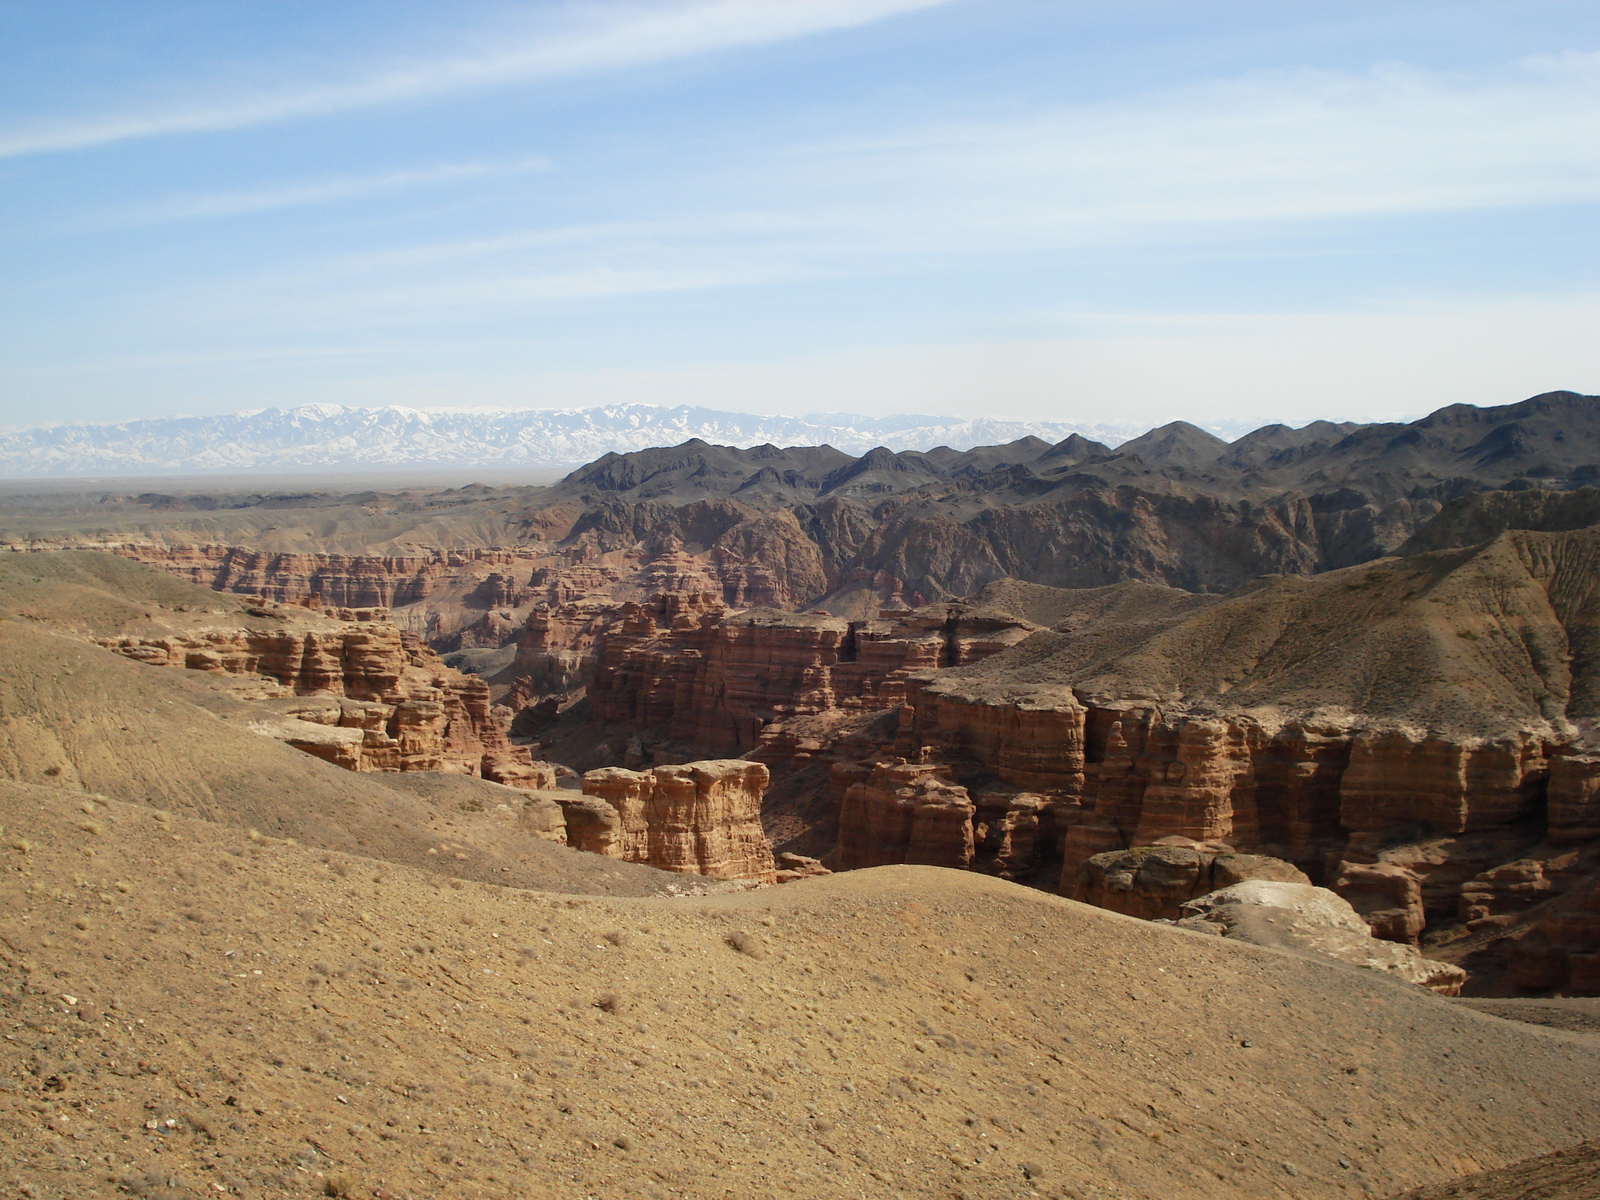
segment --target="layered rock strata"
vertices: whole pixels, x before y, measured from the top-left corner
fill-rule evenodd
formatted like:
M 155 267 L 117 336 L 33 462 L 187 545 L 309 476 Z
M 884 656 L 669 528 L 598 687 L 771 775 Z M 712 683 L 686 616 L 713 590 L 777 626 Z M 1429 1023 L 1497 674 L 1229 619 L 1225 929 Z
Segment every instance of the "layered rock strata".
M 1572 880 L 1507 865 L 1529 856 L 1546 832 L 1557 846 L 1594 837 L 1600 768 L 1585 731 L 1600 711 L 1593 629 L 1600 626 L 1600 529 L 1563 534 L 1513 533 L 1470 551 L 1434 553 L 1306 580 L 1272 580 L 1179 618 L 1137 627 L 1120 617 L 1034 635 L 1016 649 L 967 668 L 909 675 L 895 752 L 911 760 L 942 764 L 951 780 L 972 788 L 997 784 L 1040 793 L 1052 809 L 1064 890 L 1073 887 L 1079 865 L 1096 853 L 1179 837 L 1222 842 L 1286 859 L 1349 898 L 1383 937 L 1413 943 L 1431 918 L 1479 920 L 1515 912 Z
M 549 793 L 564 809 L 569 845 L 605 856 L 682 873 L 766 883 L 776 882 L 776 867 L 771 846 L 761 828 L 759 808 L 770 778 L 764 765 L 743 760 L 715 760 L 657 767 L 641 772 L 609 767 L 584 774 L 582 795 L 562 792 Z
M 1600 996 L 1600 878 L 1591 873 L 1584 883 L 1554 904 L 1533 924 L 1525 936 L 1511 939 L 1505 950 L 1509 977 L 1518 986 L 1536 990 L 1559 989 L 1567 995 Z
M 1284 858 L 1316 868 L 1353 833 L 1380 832 L 1410 822 L 1425 822 L 1440 832 L 1461 833 L 1501 827 L 1529 812 L 1563 747 L 1551 737 L 1526 732 L 1478 745 L 1402 730 L 1367 731 L 1242 713 L 1221 717 L 1166 712 L 1152 704 L 1113 708 L 1079 701 L 1069 690 L 1026 704 L 996 703 L 953 692 L 939 676 L 909 679 L 900 745 L 954 762 L 981 766 L 1005 783 L 1065 797 L 1133 845 L 1150 845 L 1169 835 L 1272 847 Z
M 793 718 L 829 713 L 879 710 L 896 704 L 905 696 L 901 681 L 909 670 L 966 665 L 1015 644 L 1040 627 L 1026 619 L 977 604 L 934 605 L 917 611 L 887 611 L 873 620 L 847 620 L 823 614 L 730 609 L 711 593 L 669 593 L 645 602 L 606 606 L 589 600 L 536 610 L 529 616 L 512 669 L 514 702 L 520 707 L 553 711 L 585 689 L 597 721 L 653 732 L 658 740 L 692 746 L 696 754 L 739 754 L 754 750 L 770 727 Z
M 1056 594 L 1048 615 L 1034 596 L 1033 620 L 998 617 L 994 604 L 943 605 L 856 622 L 819 614 L 736 613 L 703 593 L 604 610 L 573 604 L 530 619 L 521 663 L 558 688 L 585 680 L 598 720 L 637 731 L 642 756 L 743 753 L 783 768 L 832 759 L 827 785 L 838 816 L 838 867 L 925 861 L 1038 881 L 1043 869 L 1067 892 L 1090 857 L 1174 838 L 1227 845 L 1292 861 L 1306 877 L 1338 888 L 1384 937 L 1413 944 L 1430 921 L 1499 919 L 1572 882 L 1559 873 L 1525 880 L 1507 866 L 1530 854 L 1547 805 L 1551 841 L 1588 839 L 1596 823 L 1600 755 L 1585 753 L 1560 705 L 1578 717 L 1594 706 L 1592 676 L 1581 653 L 1593 594 L 1582 583 L 1594 553 L 1595 534 L 1508 536 L 1470 553 L 1426 556 L 1314 580 L 1273 580 L 1224 600 L 1138 584 Z M 874 745 L 849 746 L 874 713 L 897 712 L 898 732 Z M 1488 642 L 1525 627 L 1520 662 Z M 1365 693 L 1367 711 L 1340 705 Z
M 907 863 L 977 870 L 1013 880 L 1030 876 L 1036 864 L 1041 843 L 1054 835 L 1054 807 L 1046 797 L 1008 789 L 986 789 L 973 793 L 952 780 L 945 765 L 894 760 L 872 764 L 836 764 L 832 774 L 838 812 L 838 835 L 834 863 L 838 870 Z
M 252 596 L 276 603 L 389 609 L 396 622 L 442 649 L 501 645 L 513 640 L 534 605 L 558 606 L 584 600 L 634 601 L 665 592 L 710 592 L 732 607 L 795 608 L 829 590 L 819 550 L 791 511 L 767 511 L 729 500 L 593 510 L 556 504 L 523 513 L 520 522 L 507 523 L 503 512 L 493 516 L 508 544 L 431 550 L 416 554 L 269 551 L 238 543 L 183 541 L 176 533 L 160 536 L 34 537 L 3 543 L 11 550 L 94 549 L 143 562 L 215 591 Z
M 251 683 L 264 711 L 257 730 L 355 771 L 456 771 L 527 789 L 555 787 L 554 767 L 533 761 L 528 750 L 509 742 L 510 711 L 491 704 L 487 683 L 449 668 L 418 636 L 400 631 L 380 609 L 339 610 L 273 606 L 259 609 L 252 624 L 220 623 L 150 634 L 130 633 L 95 640 L 108 648 L 148 665 L 223 674 Z
M 1339 891 L 1384 939 L 1414 944 L 1430 923 L 1458 920 L 1470 927 L 1519 918 L 1575 884 L 1558 847 L 1589 842 L 1599 830 L 1600 766 L 1583 733 L 1600 710 L 1592 647 L 1600 533 L 1508 534 L 1472 551 L 1430 554 L 1309 580 L 1271 579 L 1223 600 L 1134 584 L 1063 596 L 1048 626 L 1013 619 L 997 644 L 949 636 L 959 612 L 898 614 L 860 623 L 812 614 L 729 613 L 708 596 L 633 606 L 582 649 L 592 663 L 591 696 L 603 721 L 667 732 L 682 750 L 744 752 L 774 764 L 834 756 L 828 786 L 837 807 L 836 867 L 919 861 L 1033 878 L 1046 866 L 1069 892 L 1093 856 L 1178 838 L 1273 855 Z M 827 730 L 834 716 L 897 711 L 898 732 L 852 760 Z M 838 724 L 858 739 L 862 720 Z

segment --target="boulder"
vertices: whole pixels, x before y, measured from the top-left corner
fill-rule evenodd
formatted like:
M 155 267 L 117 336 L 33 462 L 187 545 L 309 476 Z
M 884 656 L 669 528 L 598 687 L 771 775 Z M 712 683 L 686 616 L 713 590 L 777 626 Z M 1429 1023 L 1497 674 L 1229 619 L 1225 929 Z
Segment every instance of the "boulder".
M 1245 881 L 1186 903 L 1175 927 L 1331 959 L 1386 973 L 1444 995 L 1458 995 L 1467 973 L 1455 965 L 1424 959 L 1415 948 L 1374 937 L 1365 919 L 1346 900 L 1330 890 L 1301 883 L 1257 879 Z
M 1292 864 L 1268 856 L 1211 852 L 1196 845 L 1163 844 L 1093 855 L 1079 867 L 1071 894 L 1073 899 L 1142 919 L 1176 919 L 1188 901 L 1249 878 L 1308 885 L 1309 879 Z

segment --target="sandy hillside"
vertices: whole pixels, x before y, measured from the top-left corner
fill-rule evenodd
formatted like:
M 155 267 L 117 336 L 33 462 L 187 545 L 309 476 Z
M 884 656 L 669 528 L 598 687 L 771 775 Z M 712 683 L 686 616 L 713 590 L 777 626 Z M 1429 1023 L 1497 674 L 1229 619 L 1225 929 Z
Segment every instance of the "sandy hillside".
M 1477 1174 L 1457 1182 L 1408 1192 L 1401 1200 L 1600 1200 L 1600 1140 L 1559 1151 L 1504 1168 Z
M 1045 702 L 1068 693 L 1112 703 L 1134 699 L 1159 700 L 1172 710 L 1184 705 L 1331 713 L 1372 721 L 1404 722 L 1458 736 L 1497 736 L 1507 731 L 1593 719 L 1600 710 L 1600 641 L 1600 527 L 1561 533 L 1510 531 L 1481 546 L 1388 559 L 1308 577 L 1264 577 L 1216 601 L 1133 583 L 1073 594 L 1095 602 L 1004 653 L 939 674 L 937 690 L 978 699 Z
M 558 891 L 652 894 L 701 886 L 677 875 L 567 851 L 520 828 L 504 789 L 467 778 L 430 789 L 373 773 L 353 774 L 251 730 L 264 718 L 260 707 L 235 698 L 225 677 L 145 666 L 82 639 L 127 627 L 158 629 L 173 615 L 161 606 L 212 595 L 139 565 L 83 554 L 90 565 L 113 573 L 116 594 L 79 579 L 0 580 L 0 778 L 98 793 L 325 848 L 350 851 L 463 877 Z M 215 597 L 225 621 L 234 621 L 238 598 Z M 463 787 L 481 792 L 478 802 L 462 802 Z M 29 564 L 45 568 L 49 559 L 29 556 Z
M 488 886 L 267 838 L 60 788 L 0 786 L 0 940 L 5 1040 L 0 1046 L 5 1184 L 31 1196 L 194 1195 L 589 1196 L 1379 1196 L 1552 1150 L 1600 1133 L 1600 1040 L 1486 1017 L 1372 975 L 1147 925 L 977 875 L 924 868 L 887 868 L 715 898 L 588 899 Z

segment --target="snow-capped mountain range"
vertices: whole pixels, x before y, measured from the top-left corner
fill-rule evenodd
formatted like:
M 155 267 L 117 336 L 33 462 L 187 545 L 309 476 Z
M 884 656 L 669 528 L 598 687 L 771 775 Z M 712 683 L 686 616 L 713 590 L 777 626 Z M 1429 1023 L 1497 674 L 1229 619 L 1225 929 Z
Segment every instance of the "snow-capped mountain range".
M 287 409 L 270 408 L 222 415 L 147 419 L 115 424 L 66 424 L 0 432 L 0 477 L 300 472 L 352 468 L 383 470 L 412 467 L 573 468 L 607 453 L 672 445 L 697 437 L 711 443 L 747 447 L 770 443 L 781 446 L 828 444 L 855 455 L 882 445 L 894 450 L 926 450 L 943 444 L 955 449 L 1001 444 L 1030 435 L 1055 443 L 1074 433 L 1114 446 L 1142 432 L 1144 427 L 1054 422 L 1027 422 L 906 415 L 876 418 L 849 414 L 812 414 L 793 418 L 743 414 L 686 406 L 617 405 L 577 410 L 423 410 L 395 406 L 372 408 L 316 404 Z

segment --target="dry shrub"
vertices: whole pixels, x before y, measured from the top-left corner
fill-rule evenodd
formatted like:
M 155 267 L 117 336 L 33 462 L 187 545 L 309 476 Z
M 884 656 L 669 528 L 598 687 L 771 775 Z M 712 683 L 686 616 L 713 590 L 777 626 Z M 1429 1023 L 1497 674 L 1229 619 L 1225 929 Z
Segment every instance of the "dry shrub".
M 758 934 L 750 931 L 739 930 L 728 933 L 723 940 L 734 950 L 753 959 L 763 959 L 767 952 L 765 940 Z

